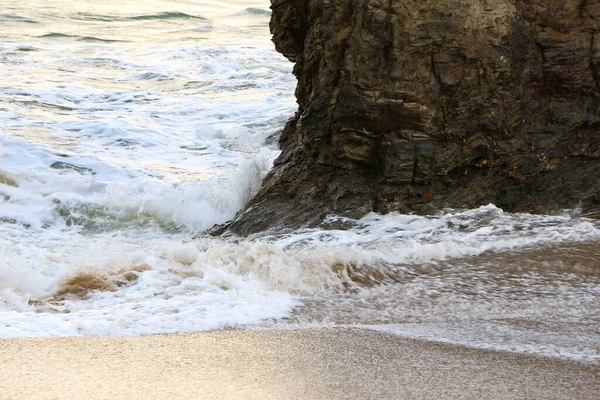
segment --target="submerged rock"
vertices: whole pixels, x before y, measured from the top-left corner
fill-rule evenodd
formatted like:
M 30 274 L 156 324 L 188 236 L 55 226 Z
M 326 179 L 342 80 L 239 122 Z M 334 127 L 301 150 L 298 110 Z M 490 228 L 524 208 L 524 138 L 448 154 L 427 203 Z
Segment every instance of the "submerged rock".
M 276 49 L 296 64 L 298 112 L 287 124 L 280 138 L 281 154 L 256 197 L 225 228 L 242 235 L 275 227 L 316 226 L 328 213 L 357 218 L 370 211 L 430 212 L 443 207 L 473 207 L 491 202 L 508 211 L 546 212 L 558 209 L 584 207 L 585 213 L 600 212 L 600 0 L 466 0 L 458 3 L 445 0 L 272 0 L 271 30 Z

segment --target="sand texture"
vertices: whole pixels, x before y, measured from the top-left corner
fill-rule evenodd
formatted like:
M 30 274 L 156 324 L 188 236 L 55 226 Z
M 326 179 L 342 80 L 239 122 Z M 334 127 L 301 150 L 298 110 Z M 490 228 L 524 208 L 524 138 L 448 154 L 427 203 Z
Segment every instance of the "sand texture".
M 0 399 L 8 399 L 391 399 L 600 399 L 599 367 L 512 354 L 478 350 L 412 340 L 384 333 L 354 329 L 312 329 L 306 330 L 222 331 L 187 334 L 116 338 L 83 337 L 16 339 L 0 339 Z

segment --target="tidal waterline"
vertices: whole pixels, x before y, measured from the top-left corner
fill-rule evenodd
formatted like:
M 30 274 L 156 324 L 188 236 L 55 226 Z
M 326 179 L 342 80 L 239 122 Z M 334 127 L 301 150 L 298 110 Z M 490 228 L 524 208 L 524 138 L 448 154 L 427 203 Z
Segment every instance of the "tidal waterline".
M 268 233 L 246 239 L 206 237 L 201 232 L 232 217 L 254 193 L 277 155 L 276 134 L 296 109 L 292 64 L 275 52 L 268 33 L 269 1 L 157 1 L 139 2 L 37 1 L 24 2 L 0 1 L 0 220 L 0 336 L 123 335 L 187 332 L 234 327 L 362 326 L 403 335 L 464 345 L 599 363 L 600 269 L 598 265 L 600 226 L 596 220 L 571 217 L 568 209 L 561 215 L 507 214 L 492 205 L 471 210 L 447 210 L 434 216 L 369 214 L 359 221 L 342 220 L 348 230 L 315 229 Z

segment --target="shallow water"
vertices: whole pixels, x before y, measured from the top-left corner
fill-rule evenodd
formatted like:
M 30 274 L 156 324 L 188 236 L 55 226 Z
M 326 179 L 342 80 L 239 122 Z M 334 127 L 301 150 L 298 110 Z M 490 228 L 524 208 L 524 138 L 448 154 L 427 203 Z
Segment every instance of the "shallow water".
M 433 217 L 370 214 L 358 221 L 344 221 L 349 230 L 314 229 L 262 234 L 247 239 L 203 237 L 203 231 L 234 216 L 257 188 L 278 153 L 275 136 L 296 109 L 292 65 L 274 51 L 268 32 L 269 1 L 101 1 L 39 1 L 19 2 L 0 0 L 0 327 L 0 337 L 67 335 L 134 335 L 244 327 L 356 325 L 432 340 L 600 363 L 600 244 L 600 224 L 596 221 L 571 217 L 569 211 L 551 217 L 506 213 L 491 205 L 472 210 L 447 210 Z

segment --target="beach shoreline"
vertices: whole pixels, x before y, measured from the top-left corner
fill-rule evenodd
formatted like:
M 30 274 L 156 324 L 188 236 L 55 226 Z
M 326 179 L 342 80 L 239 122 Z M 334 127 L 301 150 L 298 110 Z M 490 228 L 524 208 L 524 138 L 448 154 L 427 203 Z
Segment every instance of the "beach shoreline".
M 469 348 L 405 338 L 391 334 L 364 329 L 342 328 L 311 329 L 227 330 L 206 332 L 130 337 L 69 337 L 0 339 L 0 399 L 162 399 L 166 398 L 189 399 L 328 399 L 349 398 L 455 399 L 462 398 L 517 399 L 524 398 L 563 399 L 596 399 L 600 394 L 600 367 L 555 359 Z

